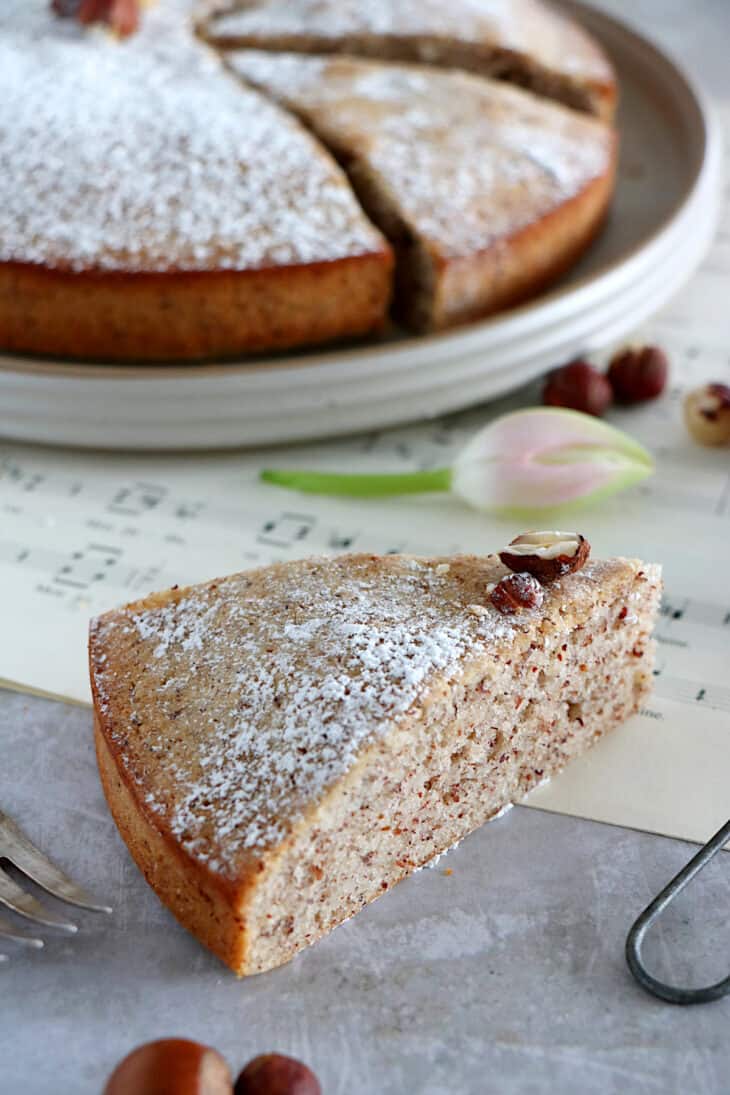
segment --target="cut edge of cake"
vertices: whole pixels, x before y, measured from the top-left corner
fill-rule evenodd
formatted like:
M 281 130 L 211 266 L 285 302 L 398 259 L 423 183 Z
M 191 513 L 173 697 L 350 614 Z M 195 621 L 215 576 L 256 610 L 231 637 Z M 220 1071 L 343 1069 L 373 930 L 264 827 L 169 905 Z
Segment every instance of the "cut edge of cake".
M 274 0 L 273 4 L 223 1 L 202 9 L 197 21 L 198 33 L 215 48 L 221 50 L 252 48 L 275 52 L 326 53 L 396 62 L 415 63 L 446 69 L 453 69 L 514 84 L 571 108 L 592 114 L 607 122 L 614 120 L 618 99 L 616 76 L 608 56 L 593 36 L 575 21 L 541 3 L 534 5 L 534 9 L 551 32 L 547 37 L 561 36 L 566 62 L 540 55 L 540 48 L 531 51 L 526 42 L 521 48 L 512 41 L 501 42 L 460 31 L 458 8 L 455 13 L 452 32 L 430 33 L 426 24 L 420 34 L 412 31 L 348 29 L 346 15 L 339 30 L 321 34 L 308 26 L 279 28 L 276 10 L 285 0 Z M 275 14 L 268 29 L 263 29 L 266 7 L 271 7 Z
M 104 616 L 91 625 L 90 654 L 97 754 L 103 787 L 118 828 L 145 877 L 177 919 L 239 975 L 261 972 L 283 963 L 546 779 L 639 708 L 651 685 L 652 632 L 661 585 L 659 568 L 624 558 L 595 563 L 546 587 L 543 606 L 505 622 L 490 603 L 488 588 L 508 572 L 497 557 L 414 558 L 359 556 L 279 565 L 186 590 L 158 595 Z M 159 699 L 145 715 L 161 725 L 145 734 L 129 720 L 128 694 L 149 673 L 150 697 L 158 696 L 154 662 L 156 618 L 171 641 L 169 608 L 200 598 L 217 608 L 221 587 L 246 578 L 255 595 L 261 581 L 281 584 L 284 598 L 273 609 L 282 610 L 289 592 L 294 598 L 306 576 L 355 574 L 368 586 L 413 580 L 413 593 L 448 598 L 447 626 L 459 634 L 459 659 L 426 672 L 406 710 L 372 728 L 337 775 L 289 814 L 258 818 L 242 815 L 249 829 L 262 825 L 263 839 L 241 848 L 227 818 L 228 841 L 213 843 L 201 803 L 188 834 L 176 832 L 151 787 L 151 745 L 164 751 L 168 724 Z M 295 635 L 308 636 L 307 611 L 296 613 Z M 193 653 L 190 668 L 204 693 L 206 677 Z M 421 636 L 414 626 L 413 642 L 435 643 L 432 622 Z M 187 621 L 177 632 L 177 645 L 191 639 Z

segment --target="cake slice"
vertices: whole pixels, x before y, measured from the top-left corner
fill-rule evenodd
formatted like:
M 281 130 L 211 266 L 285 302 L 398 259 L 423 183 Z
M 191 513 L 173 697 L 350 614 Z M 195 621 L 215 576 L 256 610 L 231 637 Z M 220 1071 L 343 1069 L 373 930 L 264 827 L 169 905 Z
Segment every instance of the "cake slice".
M 517 83 L 545 96 L 610 120 L 615 110 L 617 94 L 615 76 L 610 62 L 596 41 L 572 20 L 538 0 L 384 0 L 248 0 L 221 0 L 211 6 L 215 14 L 203 26 L 203 32 L 218 48 L 247 47 L 317 53 L 333 52 L 390 60 L 411 61 L 464 70 Z
M 582 253 L 601 225 L 614 187 L 616 136 L 604 123 L 500 82 L 460 73 L 350 59 L 235 50 L 225 56 L 234 72 L 296 112 L 344 166 L 364 209 L 393 244 L 396 254 L 396 315 L 417 332 L 438 329 L 482 317 L 532 295 L 562 273 Z
M 175 916 L 239 975 L 277 967 L 561 768 L 638 708 L 650 687 L 653 649 L 650 637 L 660 590 L 659 569 L 628 558 L 586 562 L 582 570 L 549 580 L 567 568 L 550 550 L 537 569 L 544 586 L 528 575 L 513 576 L 497 556 L 424 559 L 401 556 L 356 555 L 278 564 L 186 589 L 169 590 L 98 618 L 90 628 L 90 662 L 98 762 L 106 797 L 121 834 L 147 880 Z M 509 608 L 520 590 L 535 607 Z M 534 560 L 523 554 L 515 565 L 528 570 Z

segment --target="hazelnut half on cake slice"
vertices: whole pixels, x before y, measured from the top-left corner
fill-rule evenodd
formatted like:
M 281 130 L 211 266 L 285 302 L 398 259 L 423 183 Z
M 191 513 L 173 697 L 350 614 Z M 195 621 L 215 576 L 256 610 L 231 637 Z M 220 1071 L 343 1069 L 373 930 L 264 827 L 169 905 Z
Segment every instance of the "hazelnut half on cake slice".
M 185 589 L 169 590 L 97 618 L 90 629 L 90 661 L 97 751 L 102 782 L 116 824 L 145 877 L 179 920 L 238 974 L 252 974 L 280 965 L 568 763 L 638 708 L 650 687 L 653 650 L 651 637 L 660 591 L 660 568 L 631 559 L 583 560 L 580 569 L 535 577 L 532 555 L 559 561 L 575 543 L 577 556 L 585 539 L 560 533 L 557 544 L 521 555 L 520 580 L 497 556 L 426 558 L 364 554 L 281 563 Z

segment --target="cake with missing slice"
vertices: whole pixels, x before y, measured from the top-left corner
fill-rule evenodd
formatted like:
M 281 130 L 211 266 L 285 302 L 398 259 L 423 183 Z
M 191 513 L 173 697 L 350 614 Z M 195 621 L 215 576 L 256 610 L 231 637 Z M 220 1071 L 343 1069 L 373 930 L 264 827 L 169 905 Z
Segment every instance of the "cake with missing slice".
M 238 974 L 252 974 L 280 965 L 551 775 L 638 709 L 650 686 L 653 651 L 651 636 L 660 590 L 659 568 L 630 559 L 586 560 L 589 548 L 581 536 L 532 535 L 498 556 L 434 558 L 358 555 L 277 564 L 186 589 L 170 590 L 101 616 L 91 626 L 90 661 L 99 767 L 106 797 L 121 834 L 147 880 L 176 917 Z

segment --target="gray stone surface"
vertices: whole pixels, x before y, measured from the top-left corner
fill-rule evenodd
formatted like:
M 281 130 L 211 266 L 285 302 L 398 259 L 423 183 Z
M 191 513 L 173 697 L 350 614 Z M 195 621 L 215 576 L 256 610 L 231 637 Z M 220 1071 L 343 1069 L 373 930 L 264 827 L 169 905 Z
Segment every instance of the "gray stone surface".
M 623 1093 L 724 1093 L 730 1090 L 730 1000 L 692 1009 L 675 1009 L 645 996 L 631 981 L 623 961 L 624 936 L 635 915 L 691 854 L 692 848 L 675 841 L 518 808 L 468 839 L 433 870 L 420 872 L 286 968 L 238 983 L 168 917 L 131 863 L 104 806 L 93 759 L 89 712 L 0 691 L 0 802 L 60 864 L 116 907 L 112 919 L 79 915 L 80 933 L 74 938 L 47 935 L 46 950 L 35 954 L 3 946 L 11 959 L 0 968 L 0 1095 L 98 1095 L 115 1061 L 140 1041 L 175 1033 L 213 1043 L 237 1066 L 268 1047 L 303 1057 L 319 1072 L 326 1095 L 499 1095 Z M 730 859 L 721 855 L 658 927 L 647 950 L 663 977 L 699 984 L 726 974 L 730 961 L 727 910 L 730 905 Z M 730 37 L 730 4 L 725 0 L 604 0 L 601 6 L 636 22 L 691 63 L 715 94 L 730 95 L 727 48 Z
M 50 936 L 45 951 L 30 954 L 3 944 L 11 959 L 0 968 L 0 1093 L 98 1095 L 109 1070 L 133 1045 L 158 1036 L 182 1035 L 218 1045 L 235 1066 L 270 1047 L 305 1058 L 320 1074 L 326 1095 L 461 1095 L 538 1093 L 727 1092 L 728 1088 L 730 1000 L 683 1011 L 650 999 L 634 985 L 623 963 L 623 939 L 634 916 L 689 856 L 692 848 L 678 842 L 519 808 L 467 839 L 435 868 L 417 874 L 286 967 L 239 983 L 172 921 L 133 866 L 106 810 L 96 774 L 89 711 L 0 691 L 2 750 L 0 800 L 37 842 L 75 877 L 116 906 L 112 918 L 80 915 L 78 937 Z M 723 974 L 730 963 L 726 912 L 730 904 L 730 859 L 723 855 L 698 881 L 652 939 L 649 955 L 664 976 L 699 983 Z

